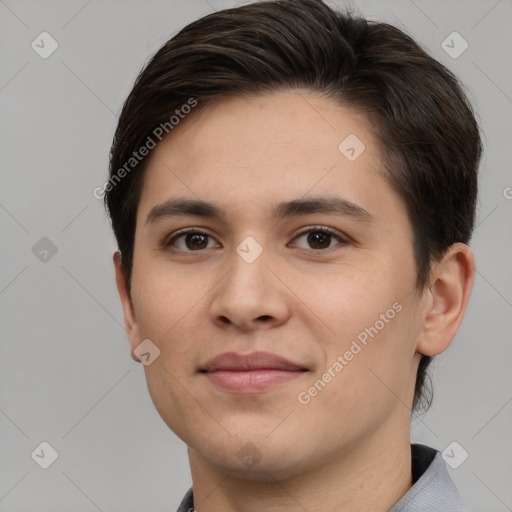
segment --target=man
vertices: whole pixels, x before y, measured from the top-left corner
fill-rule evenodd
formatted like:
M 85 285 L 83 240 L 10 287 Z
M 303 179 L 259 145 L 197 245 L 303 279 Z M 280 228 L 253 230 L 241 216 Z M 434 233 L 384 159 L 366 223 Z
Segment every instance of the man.
M 122 110 L 111 153 L 110 177 L 103 191 L 119 248 L 114 255 L 115 273 L 133 359 L 143 362 L 148 388 L 156 409 L 171 430 L 187 444 L 193 484 L 178 511 L 217 512 L 275 510 L 382 512 L 466 510 L 437 449 L 410 442 L 411 412 L 429 404 L 427 369 L 432 358 L 447 349 L 462 321 L 475 277 L 474 257 L 468 245 L 473 227 L 481 146 L 478 125 L 458 80 L 398 28 L 341 13 L 317 0 L 261 1 L 211 14 L 187 26 L 160 49 L 139 76 Z

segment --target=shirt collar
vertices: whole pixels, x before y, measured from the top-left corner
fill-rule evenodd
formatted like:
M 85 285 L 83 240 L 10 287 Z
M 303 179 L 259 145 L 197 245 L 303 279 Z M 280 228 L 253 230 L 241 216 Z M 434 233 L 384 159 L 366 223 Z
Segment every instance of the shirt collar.
M 445 463 L 440 452 L 428 446 L 420 444 L 411 444 L 413 485 L 409 490 L 389 512 L 410 512 L 414 511 L 429 512 L 469 512 L 449 474 Z
M 411 444 L 413 485 L 409 490 L 389 512 L 469 512 L 464 503 L 447 470 L 446 465 L 440 452 L 428 446 L 420 444 Z M 187 492 L 176 512 L 190 512 L 194 511 L 193 492 L 192 486 Z

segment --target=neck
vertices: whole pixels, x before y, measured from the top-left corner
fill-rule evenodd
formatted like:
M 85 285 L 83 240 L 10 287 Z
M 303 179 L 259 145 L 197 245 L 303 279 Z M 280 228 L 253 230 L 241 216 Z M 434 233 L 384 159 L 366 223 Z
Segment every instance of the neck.
M 269 478 L 265 481 L 257 481 L 235 476 L 233 471 L 214 466 L 197 452 L 189 447 L 189 456 L 194 492 L 194 508 L 202 512 L 258 512 L 264 509 L 273 512 L 283 512 L 305 510 L 309 512 L 388 512 L 412 486 L 411 455 L 409 425 L 397 431 L 396 423 L 388 428 L 384 426 L 367 437 L 358 439 L 342 450 L 334 453 L 319 465 L 301 469 L 299 474 L 280 480 L 272 477 L 272 470 L 267 471 Z

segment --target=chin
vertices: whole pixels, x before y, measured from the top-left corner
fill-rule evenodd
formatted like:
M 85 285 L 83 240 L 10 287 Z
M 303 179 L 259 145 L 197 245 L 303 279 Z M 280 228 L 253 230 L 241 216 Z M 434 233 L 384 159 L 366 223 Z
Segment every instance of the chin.
M 232 476 L 243 480 L 265 482 L 272 482 L 278 480 L 282 480 L 302 474 L 308 463 L 303 459 L 308 457 L 307 453 L 302 454 L 298 452 L 296 447 L 284 446 L 282 440 L 276 443 L 269 442 L 269 440 L 242 441 L 233 439 L 219 441 L 216 446 L 214 437 L 207 440 L 202 439 L 201 446 L 196 444 L 192 449 L 195 457 L 205 459 L 220 470 L 227 471 Z M 299 441 L 292 441 L 300 446 Z M 237 449 L 233 449 L 236 444 Z
M 298 475 L 302 473 L 301 464 L 295 464 L 287 459 L 286 466 L 283 466 L 283 456 L 279 454 L 275 454 L 276 461 L 265 461 L 262 459 L 253 465 L 246 464 L 235 458 L 230 460 L 212 461 L 218 467 L 229 472 L 230 476 L 238 479 L 257 482 L 274 482 L 277 480 L 282 481 Z

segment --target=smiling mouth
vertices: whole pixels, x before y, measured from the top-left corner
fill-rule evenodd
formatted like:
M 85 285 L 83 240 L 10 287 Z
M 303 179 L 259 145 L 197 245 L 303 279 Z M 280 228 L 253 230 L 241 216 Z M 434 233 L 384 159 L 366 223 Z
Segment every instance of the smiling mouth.
M 286 383 L 299 377 L 309 370 L 301 365 L 271 352 L 257 351 L 249 353 L 225 352 L 211 359 L 199 368 L 199 372 L 205 376 L 211 384 L 220 389 L 236 393 L 253 393 L 267 390 L 277 385 Z

